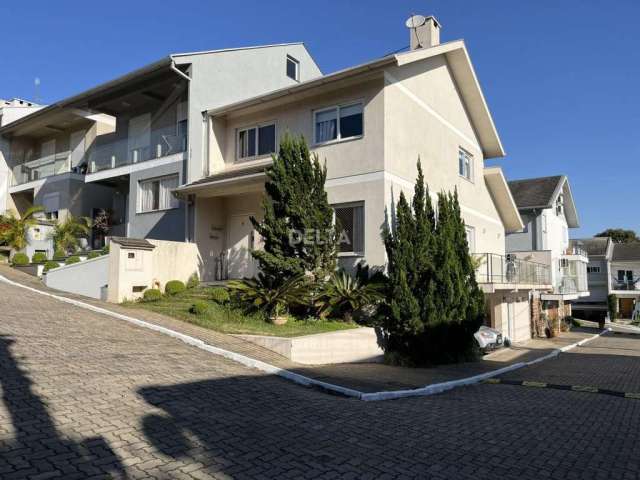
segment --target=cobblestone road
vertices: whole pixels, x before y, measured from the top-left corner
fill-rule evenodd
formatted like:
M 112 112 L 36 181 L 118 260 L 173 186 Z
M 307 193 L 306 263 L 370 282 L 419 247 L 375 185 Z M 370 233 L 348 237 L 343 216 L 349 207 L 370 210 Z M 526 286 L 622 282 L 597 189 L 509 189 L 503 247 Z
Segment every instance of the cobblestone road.
M 369 403 L 332 396 L 253 371 L 170 338 L 0 282 L 0 478 L 148 478 L 167 479 L 240 478 L 428 478 L 447 479 L 638 478 L 640 470 L 640 401 L 595 394 L 500 385 L 481 385 L 459 389 L 438 396 Z M 610 337 L 592 343 L 584 355 L 579 351 L 519 372 L 518 377 L 530 375 L 537 380 L 552 376 L 584 384 L 609 379 L 611 384 L 627 386 L 640 385 L 639 357 L 640 337 Z

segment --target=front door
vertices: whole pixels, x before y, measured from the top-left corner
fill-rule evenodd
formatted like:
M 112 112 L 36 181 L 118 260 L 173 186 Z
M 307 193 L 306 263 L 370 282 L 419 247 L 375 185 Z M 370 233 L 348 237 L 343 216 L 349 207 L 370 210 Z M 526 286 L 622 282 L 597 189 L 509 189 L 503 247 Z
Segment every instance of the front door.
M 634 302 L 633 298 L 619 298 L 619 314 L 621 318 L 628 319 L 632 317 L 634 306 Z
M 254 260 L 250 252 L 254 249 L 254 235 L 253 226 L 250 220 L 251 214 L 230 216 L 227 226 L 227 238 L 228 242 L 227 255 L 228 275 L 230 279 L 239 279 L 247 277 L 253 277 L 255 273 Z

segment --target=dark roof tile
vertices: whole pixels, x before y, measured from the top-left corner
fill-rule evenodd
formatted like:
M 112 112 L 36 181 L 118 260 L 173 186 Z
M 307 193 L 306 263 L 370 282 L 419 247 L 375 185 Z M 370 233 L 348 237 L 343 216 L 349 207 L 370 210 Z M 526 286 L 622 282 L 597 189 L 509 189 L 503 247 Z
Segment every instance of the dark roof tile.
M 536 208 L 547 208 L 553 206 L 553 195 L 556 191 L 560 182 L 564 179 L 563 175 L 546 177 L 527 179 L 509 181 L 508 184 L 515 202 L 519 209 Z

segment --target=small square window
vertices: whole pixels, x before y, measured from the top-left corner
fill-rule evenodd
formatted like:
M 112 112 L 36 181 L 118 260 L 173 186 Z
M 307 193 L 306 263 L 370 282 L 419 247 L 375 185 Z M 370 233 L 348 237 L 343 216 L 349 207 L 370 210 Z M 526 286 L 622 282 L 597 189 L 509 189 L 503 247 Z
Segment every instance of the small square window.
M 286 75 L 290 78 L 296 81 L 299 81 L 299 75 L 300 65 L 298 60 L 291 56 L 287 54 L 286 61 Z
M 249 127 L 238 131 L 237 144 L 237 157 L 242 160 L 246 159 L 250 159 L 257 156 L 268 155 L 276 152 L 276 131 L 275 124 L 265 124 L 267 125 Z

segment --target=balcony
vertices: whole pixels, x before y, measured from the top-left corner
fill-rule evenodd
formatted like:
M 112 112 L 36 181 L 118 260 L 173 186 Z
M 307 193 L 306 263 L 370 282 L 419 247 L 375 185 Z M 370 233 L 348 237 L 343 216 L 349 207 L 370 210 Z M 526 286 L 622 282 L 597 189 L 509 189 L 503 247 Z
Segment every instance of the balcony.
M 640 292 L 640 278 L 630 278 L 620 279 L 612 276 L 611 285 L 612 290 L 617 291 Z
M 124 166 L 136 164 L 185 152 L 187 145 L 187 135 L 176 135 L 174 128 L 165 130 L 152 131 L 150 136 L 151 140 L 142 141 L 129 138 L 101 142 L 97 138 L 95 144 L 88 150 L 87 155 L 88 173 L 95 173 Z
M 67 151 L 42 157 L 19 164 L 13 167 L 12 172 L 11 186 L 15 186 L 57 175 L 71 172 L 71 152 Z
M 476 270 L 476 276 L 477 280 L 480 284 L 493 285 L 491 290 L 510 289 L 527 286 L 528 287 L 537 287 L 546 288 L 550 286 L 551 282 L 550 270 L 549 265 L 520 259 L 511 254 L 506 256 L 492 253 L 474 254 L 478 266 Z

